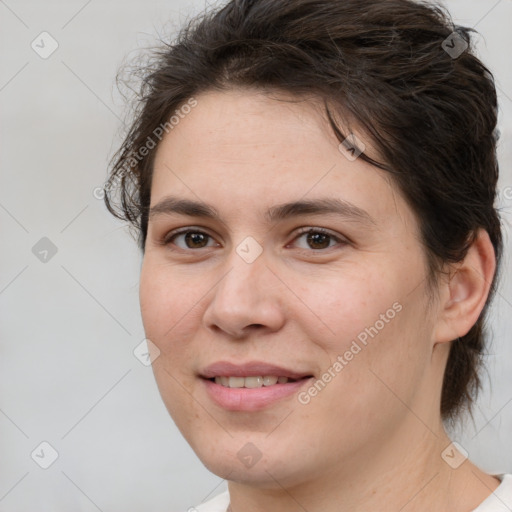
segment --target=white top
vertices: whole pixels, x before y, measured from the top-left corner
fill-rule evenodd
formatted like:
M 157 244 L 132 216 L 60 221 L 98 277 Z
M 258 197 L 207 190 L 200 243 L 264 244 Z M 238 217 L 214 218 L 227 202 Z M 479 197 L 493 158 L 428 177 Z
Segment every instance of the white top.
M 512 509 L 512 474 L 499 474 L 495 476 L 502 482 L 490 496 L 489 496 L 475 509 L 471 512 L 510 512 Z M 208 501 L 189 510 L 195 512 L 226 512 L 230 500 L 228 491 L 225 491 Z
M 510 512 L 512 509 L 512 474 L 502 474 L 498 475 L 494 475 L 502 482 L 491 495 L 487 498 L 475 509 L 471 512 Z

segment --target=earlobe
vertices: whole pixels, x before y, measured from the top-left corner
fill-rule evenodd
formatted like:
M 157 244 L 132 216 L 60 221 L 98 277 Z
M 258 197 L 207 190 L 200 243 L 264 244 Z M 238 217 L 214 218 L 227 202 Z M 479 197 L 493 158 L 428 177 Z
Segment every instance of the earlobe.
M 457 264 L 455 271 L 451 274 L 447 282 L 442 285 L 444 289 L 441 295 L 444 298 L 440 305 L 438 321 L 435 334 L 435 343 L 449 342 L 465 335 L 477 321 L 480 314 L 486 303 L 496 268 L 496 263 L 494 249 L 486 230 L 480 229 L 475 240 L 469 249 L 463 261 Z

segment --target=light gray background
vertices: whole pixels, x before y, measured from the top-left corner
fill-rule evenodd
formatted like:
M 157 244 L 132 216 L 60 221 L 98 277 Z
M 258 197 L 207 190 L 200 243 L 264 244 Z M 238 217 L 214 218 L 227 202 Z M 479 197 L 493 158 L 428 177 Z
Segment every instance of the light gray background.
M 94 189 L 103 185 L 108 160 L 120 141 L 120 128 L 125 109 L 113 81 L 120 64 L 140 47 L 152 44 L 157 36 L 172 33 L 191 15 L 204 9 L 204 1 L 42 1 L 0 0 L 0 61 L 1 161 L 0 217 L 2 238 L 0 256 L 0 511 L 182 511 L 225 489 L 226 483 L 207 471 L 184 441 L 163 406 L 150 367 L 143 366 L 132 353 L 144 337 L 138 302 L 138 278 L 142 258 L 125 228 L 107 213 L 102 201 L 93 196 Z M 510 64 L 512 1 L 460 0 L 446 2 L 457 22 L 478 28 L 480 55 L 495 74 L 500 93 L 501 169 L 500 203 L 507 232 L 504 279 L 492 311 L 491 323 L 495 337 L 487 359 L 493 383 L 492 393 L 487 385 L 477 405 L 476 424 L 453 434 L 479 466 L 491 472 L 512 472 L 512 343 L 512 291 L 510 275 L 510 226 L 512 207 L 512 69 Z M 60 456 L 48 469 L 41 469 L 30 456 L 43 440 L 51 444 Z M 42 31 L 48 31 L 60 46 L 48 59 L 42 59 L 30 46 Z M 47 263 L 40 262 L 31 249 L 42 237 L 48 237 L 59 250 Z

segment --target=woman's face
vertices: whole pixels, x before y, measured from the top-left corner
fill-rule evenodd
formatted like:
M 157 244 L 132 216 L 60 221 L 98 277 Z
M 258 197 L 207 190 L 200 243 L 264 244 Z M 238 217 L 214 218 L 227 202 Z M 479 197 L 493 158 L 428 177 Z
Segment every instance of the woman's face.
M 427 310 L 426 258 L 419 240 L 418 223 L 388 175 L 341 149 L 318 104 L 278 101 L 251 90 L 205 93 L 196 97 L 197 103 L 162 140 L 157 151 L 151 193 L 151 214 L 140 281 L 140 304 L 146 336 L 160 351 L 152 366 L 163 400 L 175 423 L 207 468 L 221 477 L 271 487 L 297 484 L 335 471 L 338 478 L 363 466 L 394 446 L 397 460 L 411 454 L 408 439 L 429 436 L 428 428 L 436 428 L 444 362 L 435 350 L 436 309 Z M 206 378 L 234 377 L 217 383 Z M 286 382 L 274 378 L 287 376 L 298 380 Z

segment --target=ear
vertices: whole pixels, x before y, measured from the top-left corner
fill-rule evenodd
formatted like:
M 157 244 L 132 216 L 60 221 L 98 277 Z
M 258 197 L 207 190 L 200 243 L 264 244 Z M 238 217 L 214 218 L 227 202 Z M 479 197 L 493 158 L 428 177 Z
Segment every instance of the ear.
M 449 342 L 465 335 L 477 321 L 480 314 L 485 305 L 496 268 L 496 260 L 493 246 L 488 234 L 484 229 L 479 229 L 475 240 L 469 249 L 463 261 L 458 264 L 448 279 L 441 284 L 438 321 L 436 326 L 434 339 L 436 343 Z

